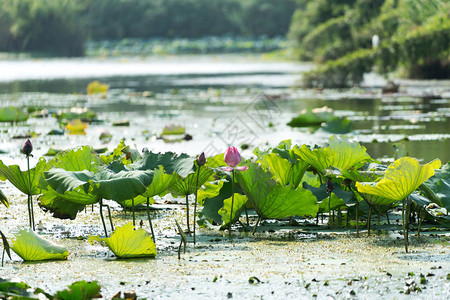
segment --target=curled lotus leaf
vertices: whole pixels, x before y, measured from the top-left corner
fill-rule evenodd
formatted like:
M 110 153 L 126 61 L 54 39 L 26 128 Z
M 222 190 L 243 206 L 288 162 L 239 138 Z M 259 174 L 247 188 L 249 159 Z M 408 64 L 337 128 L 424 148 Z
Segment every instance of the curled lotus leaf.
M 106 238 L 102 238 L 90 236 L 89 241 L 103 241 L 118 258 L 123 258 L 155 257 L 157 253 L 156 247 L 150 235 L 142 228 L 135 228 L 131 222 L 121 227 L 117 227 L 110 237 Z
M 18 234 L 12 244 L 11 249 L 25 261 L 32 261 L 55 260 L 66 260 L 69 254 L 68 250 L 64 247 L 59 246 L 41 237 L 34 232 L 30 229 L 22 229 Z
M 435 169 L 439 169 L 441 165 L 440 160 L 435 160 L 422 166 L 417 159 L 409 157 L 402 157 L 390 165 L 387 169 L 383 178 L 377 182 L 357 182 L 356 186 L 359 192 L 362 193 L 377 195 L 381 197 L 388 198 L 394 201 L 401 201 L 407 197 L 429 178 L 434 175 Z

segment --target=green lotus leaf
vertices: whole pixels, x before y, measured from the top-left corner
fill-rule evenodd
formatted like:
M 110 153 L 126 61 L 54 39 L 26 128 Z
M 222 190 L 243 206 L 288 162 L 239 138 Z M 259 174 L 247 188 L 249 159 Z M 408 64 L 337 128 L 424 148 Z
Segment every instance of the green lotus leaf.
M 8 209 L 9 207 L 9 205 L 8 200 L 6 196 L 3 192 L 3 191 L 0 190 L 0 203 L 4 204 Z
M 326 107 L 318 108 L 314 109 L 308 108 L 300 112 L 300 114 L 292 119 L 287 125 L 293 127 L 298 127 L 317 126 L 324 122 L 326 122 L 332 119 L 334 115 L 331 109 Z
M 15 237 L 15 239 L 12 244 L 11 249 L 25 261 L 32 261 L 55 260 L 66 260 L 69 254 L 68 250 L 64 247 L 58 246 L 49 241 L 44 239 L 31 230 L 29 229 L 22 229 Z
M 53 217 L 61 219 L 69 219 L 74 220 L 78 212 L 82 211 L 86 205 L 98 203 L 98 200 L 95 195 L 83 193 L 72 191 L 68 191 L 63 194 L 58 193 L 50 188 L 44 192 L 38 199 L 38 204 L 45 212 L 49 212 L 53 213 Z
M 406 198 L 424 182 L 434 174 L 434 170 L 439 168 L 441 164 L 440 160 L 435 160 L 422 166 L 420 164 L 416 159 L 408 157 L 402 157 L 390 165 L 387 169 L 383 178 L 377 182 L 362 182 L 364 183 L 357 182 L 356 187 L 360 193 L 371 194 L 391 199 L 394 201 L 400 201 Z
M 199 187 L 197 194 L 197 201 L 199 205 L 203 206 L 204 202 L 205 199 L 209 198 L 213 198 L 217 196 L 220 192 L 223 186 L 224 182 L 223 180 L 219 180 L 219 181 L 209 183 L 207 182 L 202 185 L 204 186 Z
M 90 240 L 97 240 L 105 242 L 106 244 L 115 255 L 120 258 L 132 258 L 155 257 L 157 253 L 155 244 L 149 234 L 143 228 L 135 228 L 131 222 L 121 227 L 117 227 L 110 237 L 106 238 L 89 237 Z
M 68 171 L 81 171 L 86 170 L 94 172 L 97 171 L 100 165 L 100 159 L 91 146 L 81 146 L 75 148 L 63 151 L 58 153 L 51 159 L 47 163 L 47 165 L 44 171 L 48 171 L 52 168 L 60 168 L 64 169 Z
M 237 179 L 242 190 L 245 194 L 259 216 L 266 218 L 284 218 L 294 216 L 315 216 L 319 210 L 316 197 L 308 190 L 302 188 L 294 189 L 289 186 L 283 186 L 272 179 L 273 175 L 269 172 L 264 171 L 260 164 L 252 163 L 248 163 L 249 170 L 242 172 L 236 172 Z
M 447 175 L 447 176 L 441 179 L 437 184 L 437 190 L 436 188 L 437 194 L 436 194 L 440 199 L 443 207 L 445 207 L 450 213 L 450 175 Z
M 160 167 L 154 170 L 153 179 L 151 183 L 144 194 L 141 195 L 144 197 L 152 197 L 157 195 L 162 196 L 166 193 L 169 187 L 173 184 L 176 179 L 176 174 L 168 174 L 164 172 L 163 166 L 158 166 Z
M 450 164 L 448 163 L 442 166 L 439 170 L 435 170 L 434 176 L 430 177 L 426 182 L 421 185 L 421 189 L 427 197 L 429 199 L 433 202 L 450 210 L 450 191 L 449 187 L 450 177 Z
M 304 182 L 303 187 L 306 189 L 310 190 L 317 199 L 319 206 L 319 213 L 325 213 L 331 210 L 329 209 L 334 210 L 344 206 L 349 206 L 355 203 L 352 193 L 342 190 L 339 185 L 335 185 L 335 186 L 331 194 L 331 203 L 330 200 L 330 195 L 327 191 L 327 185 L 323 183 L 320 187 L 315 187 L 311 186 Z
M 301 183 L 303 184 L 305 183 L 309 185 L 309 186 L 318 187 L 321 185 L 320 179 L 319 176 L 316 175 L 312 172 L 308 171 L 304 173 Z
M 212 169 L 203 166 L 200 169 L 198 180 L 198 186 L 197 183 L 197 173 L 192 173 L 188 175 L 184 178 L 178 175 L 175 179 L 173 184 L 169 187 L 169 191 L 174 195 L 179 196 L 184 196 L 194 194 L 197 187 L 201 187 L 205 182 L 207 182 L 214 173 Z
M 5 299 L 22 299 L 26 300 L 31 299 L 40 299 L 37 297 L 33 297 L 32 293 L 28 290 L 30 290 L 30 286 L 27 284 L 23 282 L 16 282 L 3 279 L 0 276 L 0 295 Z
M 0 108 L 0 122 L 23 122 L 27 120 L 28 119 L 28 115 L 27 114 L 23 112 L 23 110 L 16 107 L 8 106 L 10 107 L 6 107 Z
M 213 168 L 218 168 L 222 166 L 225 166 L 226 164 L 224 160 L 224 153 L 221 153 L 214 156 L 210 157 L 207 158 L 206 166 L 215 169 Z
M 108 199 L 118 201 L 128 200 L 144 193 L 152 181 L 153 176 L 153 172 L 149 171 L 141 171 L 137 170 L 129 171 L 123 171 L 116 173 L 109 170 L 101 170 L 94 173 L 86 170 L 74 172 L 58 168 L 54 168 L 47 172 L 44 172 L 45 177 L 50 186 L 58 193 L 63 194 L 69 191 L 82 192 L 94 195 L 99 199 Z
M 246 196 L 236 193 L 234 194 L 233 209 L 232 223 L 236 222 L 239 218 L 241 214 L 244 207 L 248 200 Z M 222 227 L 224 227 L 228 225 L 230 221 L 231 205 L 232 201 L 232 197 L 229 198 L 224 200 L 223 206 L 218 212 L 218 214 L 222 216 Z
M 184 178 L 195 171 L 195 158 L 190 157 L 186 154 L 178 154 L 170 152 L 162 153 L 157 153 L 149 152 L 146 148 L 143 152 L 142 159 L 131 165 L 130 164 L 130 168 L 137 170 L 151 170 L 158 169 L 161 165 L 167 174 L 171 174 L 175 173 Z
M 370 205 L 379 206 L 383 206 L 390 207 L 396 202 L 398 202 L 398 200 L 396 200 L 384 197 L 377 195 L 361 193 L 361 195 L 365 201 L 369 203 Z
M 84 300 L 96 298 L 99 298 L 100 294 L 99 293 L 101 288 L 97 281 L 88 282 L 84 281 L 79 281 L 75 282 L 69 286 L 65 290 L 57 292 L 54 297 L 55 299 L 70 300 L 75 300 L 80 299 Z
M 364 163 L 371 160 L 370 156 L 366 153 L 366 148 L 355 142 L 350 142 L 345 136 L 332 136 L 329 142 L 329 146 L 325 148 L 319 148 L 311 150 L 308 146 L 304 145 L 300 147 L 298 154 L 300 158 L 312 165 L 316 169 L 321 172 L 331 167 L 333 167 L 344 171 L 353 167 L 358 168 Z
M 7 166 L 0 160 L 0 179 L 4 180 L 6 179 L 10 181 L 15 187 L 25 194 L 30 195 L 35 195 L 40 194 L 41 190 L 39 183 L 42 172 L 46 166 L 46 162 L 45 159 L 41 158 L 34 168 L 30 169 L 30 178 L 27 170 L 25 171 L 21 171 L 19 166 L 15 165 Z M 29 181 L 31 177 L 31 190 Z
M 218 212 L 224 205 L 224 200 L 232 196 L 232 185 L 231 181 L 221 181 L 216 185 L 221 186 L 218 194 L 215 196 L 211 195 L 203 199 L 203 207 L 199 214 L 199 223 L 203 223 L 206 221 L 213 224 L 222 224 L 222 216 Z
M 282 158 L 280 155 L 273 153 L 262 156 L 262 157 L 259 161 L 263 167 L 269 170 L 274 176 L 273 178 L 278 181 L 282 185 L 292 185 L 293 188 L 297 188 L 306 170 L 310 166 L 307 162 L 300 160 L 293 161 L 292 164 L 288 159 Z

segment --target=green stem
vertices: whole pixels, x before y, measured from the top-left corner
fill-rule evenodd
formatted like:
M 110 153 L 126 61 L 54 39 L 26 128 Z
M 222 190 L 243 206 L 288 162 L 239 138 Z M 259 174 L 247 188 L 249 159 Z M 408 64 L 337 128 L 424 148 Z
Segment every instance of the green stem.
M 232 223 L 233 215 L 234 197 L 234 179 L 235 171 L 233 168 L 232 173 L 232 198 L 230 214 L 229 229 L 229 235 L 230 239 L 232 237 L 231 233 Z
M 194 222 L 193 227 L 194 225 L 193 232 L 193 239 L 194 245 L 195 247 L 196 241 L 196 220 L 197 208 L 197 204 L 198 186 L 200 171 L 200 167 L 202 166 L 198 166 L 197 171 L 196 186 L 195 191 L 195 195 L 194 212 Z
M 259 216 L 255 225 L 252 231 L 252 235 L 254 235 L 258 226 L 258 225 L 262 218 L 263 217 Z
M 190 236 L 191 230 L 190 231 L 189 215 L 189 208 L 188 195 L 186 195 L 186 202 L 187 218 L 187 232 Z
M 244 205 L 244 208 L 246 216 L 246 220 L 247 228 L 249 225 L 249 220 L 247 208 L 245 203 Z
M 420 236 L 420 233 L 422 221 L 422 207 L 420 207 L 419 210 L 418 216 L 419 220 L 418 229 L 418 236 Z
M 3 268 L 4 264 L 4 260 L 6 249 L 4 244 L 3 247 L 4 245 L 2 255 L 2 261 L 1 265 Z
M 357 198 L 356 202 L 357 200 L 356 205 L 356 214 L 355 218 L 356 224 L 356 235 L 358 239 L 359 237 L 359 223 L 358 225 L 359 221 L 358 218 L 359 202 Z
M 409 238 L 409 228 L 410 210 L 410 202 L 408 197 L 406 200 L 406 213 L 405 217 L 406 225 L 406 252 L 408 252 Z
M 333 221 L 332 223 L 331 216 L 331 195 L 332 195 L 330 191 L 329 200 L 328 206 L 329 210 L 328 215 L 329 225 L 332 230 L 333 226 L 334 219 L 333 217 Z
M 102 199 L 99 200 L 100 214 L 101 220 L 104 228 L 105 236 L 105 237 L 109 237 L 108 236 L 105 220 L 104 220 L 102 208 L 103 208 Z
M 149 206 L 149 197 L 147 197 L 147 215 L 149 222 L 150 227 L 152 235 L 153 241 L 154 242 L 156 243 L 155 234 L 153 229 L 152 220 L 150 215 Z
M 132 198 L 132 214 L 133 222 L 133 226 L 135 226 L 135 211 L 134 198 Z
M 367 222 L 368 236 L 370 236 L 370 229 L 372 213 L 372 205 L 369 204 L 369 209 Z
M 108 215 L 112 231 L 114 231 L 114 227 L 111 215 L 111 213 L 109 205 L 103 205 L 106 206 L 108 211 Z
M 381 223 L 380 218 L 380 214 L 378 211 L 377 216 L 378 234 L 381 234 Z
M 403 199 L 402 204 L 402 223 L 403 227 L 404 243 L 406 254 L 408 251 L 408 249 L 406 233 L 405 212 L 405 199 Z
M 31 194 L 32 192 L 31 175 L 30 168 L 29 157 L 27 154 L 27 166 L 28 172 L 29 190 L 28 198 L 29 206 L 29 214 L 30 226 L 33 230 L 34 231 L 35 229 L 34 216 L 32 198 Z

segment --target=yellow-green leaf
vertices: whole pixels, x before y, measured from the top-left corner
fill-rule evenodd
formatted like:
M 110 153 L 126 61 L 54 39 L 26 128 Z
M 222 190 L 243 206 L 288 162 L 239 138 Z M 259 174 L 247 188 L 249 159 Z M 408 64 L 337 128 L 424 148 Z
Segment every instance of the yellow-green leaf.
M 357 189 L 361 193 L 371 194 L 397 201 L 403 200 L 408 196 L 430 177 L 434 175 L 434 170 L 440 168 L 441 164 L 440 160 L 435 160 L 422 166 L 420 164 L 416 159 L 409 157 L 402 157 L 389 166 L 385 173 L 384 178 L 377 182 L 362 183 L 358 182 L 356 184 Z
M 67 259 L 69 253 L 67 249 L 63 247 L 56 245 L 49 241 L 44 239 L 28 228 L 20 231 L 13 242 L 11 249 L 25 261 L 31 261 L 54 260 L 62 260 Z
M 303 145 L 300 149 L 296 150 L 296 154 L 319 171 L 323 172 L 326 169 L 333 167 L 344 171 L 349 169 L 354 166 L 359 167 L 360 164 L 370 161 L 371 157 L 366 152 L 366 148 L 355 142 L 350 142 L 345 136 L 331 136 L 328 147 L 315 149 L 312 150 L 305 145 Z
M 106 244 L 115 255 L 120 258 L 154 257 L 157 253 L 155 244 L 149 234 L 144 229 L 140 228 L 136 229 L 131 222 L 121 227 L 117 227 L 110 238 L 99 238 L 91 237 L 88 239 L 104 241 Z

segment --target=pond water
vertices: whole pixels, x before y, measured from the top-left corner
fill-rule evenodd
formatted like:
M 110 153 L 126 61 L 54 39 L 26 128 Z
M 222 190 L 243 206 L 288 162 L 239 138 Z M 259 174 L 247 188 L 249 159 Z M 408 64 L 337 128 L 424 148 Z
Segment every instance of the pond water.
M 265 147 L 274 145 L 285 139 L 292 139 L 295 143 L 324 144 L 332 134 L 325 131 L 308 128 L 290 128 L 285 124 L 303 109 L 327 106 L 333 109 L 336 116 L 347 116 L 352 122 L 352 132 L 346 134 L 367 147 L 369 154 L 376 158 L 392 157 L 394 152 L 393 143 L 403 144 L 410 155 L 426 161 L 437 158 L 447 162 L 450 158 L 449 146 L 450 128 L 449 114 L 450 81 L 400 81 L 400 93 L 392 95 L 382 95 L 380 90 L 385 80 L 373 75 L 367 76 L 362 88 L 343 90 L 305 90 L 297 87 L 302 72 L 312 69 L 312 65 L 299 63 L 266 61 L 254 56 L 229 56 L 205 56 L 107 59 L 103 60 L 83 59 L 13 60 L 0 62 L 0 98 L 2 106 L 32 106 L 54 110 L 73 107 L 88 107 L 98 113 L 98 117 L 104 123 L 88 126 L 86 137 L 44 138 L 41 151 L 45 153 L 50 146 L 65 148 L 77 144 L 99 144 L 98 136 L 101 131 L 108 131 L 114 136 L 109 146 L 113 146 L 122 138 L 131 138 L 138 148 L 147 147 L 155 150 L 185 152 L 196 154 L 205 149 L 211 153 L 223 151 L 228 144 Z M 186 132 L 193 136 L 192 141 L 169 144 L 155 138 L 165 125 L 173 122 L 186 127 Z M 50 128 L 58 128 L 53 119 L 29 119 L 25 125 L 20 125 L 6 131 L 20 135 L 32 130 L 45 137 Z M 85 96 L 86 86 L 91 80 L 99 80 L 109 85 L 110 89 L 106 99 Z M 130 126 L 125 128 L 111 127 L 111 123 L 118 119 L 130 119 Z M 3 130 L 2 139 L 7 142 L 10 135 Z M 2 150 L 11 151 L 6 144 Z
M 50 116 L 28 119 L 25 123 L 0 125 L 2 144 L 0 158 L 4 163 L 24 165 L 23 155 L 18 154 L 26 135 L 33 132 L 34 162 L 51 148 L 63 149 L 88 144 L 113 150 L 121 138 L 139 150 L 145 147 L 155 151 L 187 152 L 193 156 L 205 150 L 209 156 L 221 152 L 229 145 L 266 148 L 288 138 L 299 144 L 325 144 L 332 134 L 317 128 L 290 128 L 285 124 L 303 109 L 327 106 L 334 110 L 335 115 L 348 117 L 354 124 L 348 136 L 364 144 L 372 157 L 391 161 L 394 151 L 393 144 L 404 145 L 410 155 L 427 162 L 435 157 L 447 162 L 450 158 L 449 147 L 450 81 L 399 81 L 401 88 L 397 95 L 381 95 L 384 80 L 374 75 L 368 75 L 363 87 L 344 90 L 306 90 L 296 87 L 302 73 L 314 67 L 310 64 L 264 61 L 257 57 L 219 56 L 193 56 L 138 59 L 93 60 L 89 59 L 27 60 L 0 61 L 0 105 L 47 109 Z M 311 239 L 296 239 L 278 232 L 274 237 L 263 232 L 257 238 L 239 232 L 231 244 L 223 232 L 201 229 L 199 246 L 190 247 L 181 260 L 177 259 L 176 249 L 179 239 L 174 230 L 173 219 L 185 219 L 184 206 L 174 205 L 174 209 L 162 212 L 152 212 L 158 237 L 158 257 L 153 260 L 119 260 L 112 258 L 106 248 L 90 245 L 86 240 L 88 234 L 102 233 L 97 215 L 83 213 L 74 221 L 55 219 L 36 208 L 36 219 L 42 221 L 44 228 L 57 228 L 47 236 L 68 247 L 71 253 L 66 262 L 24 263 L 16 256 L 1 269 L 1 276 L 18 279 L 53 292 L 77 280 L 99 280 L 104 296 L 110 298 L 118 291 L 135 290 L 139 295 L 157 298 L 251 298 L 296 299 L 300 297 L 337 298 L 373 297 L 408 298 L 404 293 L 411 278 L 419 282 L 419 273 L 431 274 L 421 296 L 445 300 L 450 294 L 448 277 L 449 259 L 448 238 L 412 238 L 413 253 L 407 255 L 402 252 L 402 242 L 397 235 L 356 239 L 352 234 L 329 232 L 322 236 L 316 231 Z M 85 135 L 47 135 L 50 130 L 59 128 L 58 122 L 51 115 L 62 108 L 90 108 L 96 112 L 98 121 L 88 125 Z M 1 182 L 0 189 L 11 198 L 10 210 L 0 206 L 0 228 L 9 236 L 18 231 L 17 226 L 27 224 L 26 198 L 8 183 Z M 158 138 L 166 124 L 178 124 L 185 127 L 192 140 L 175 142 Z M 86 85 L 94 79 L 110 85 L 107 97 L 86 96 Z M 129 220 L 117 206 L 113 211 L 114 222 L 120 226 Z M 129 120 L 129 126 L 113 127 L 111 123 L 124 119 Z M 111 141 L 105 142 L 98 139 L 103 131 L 112 134 Z M 308 229 L 299 229 L 298 236 L 311 234 Z M 256 284 L 249 284 L 249 277 L 258 277 Z M 67 232 L 73 238 L 57 240 Z M 242 155 L 250 158 L 252 150 L 245 150 Z M 427 255 L 437 259 L 428 262 Z

